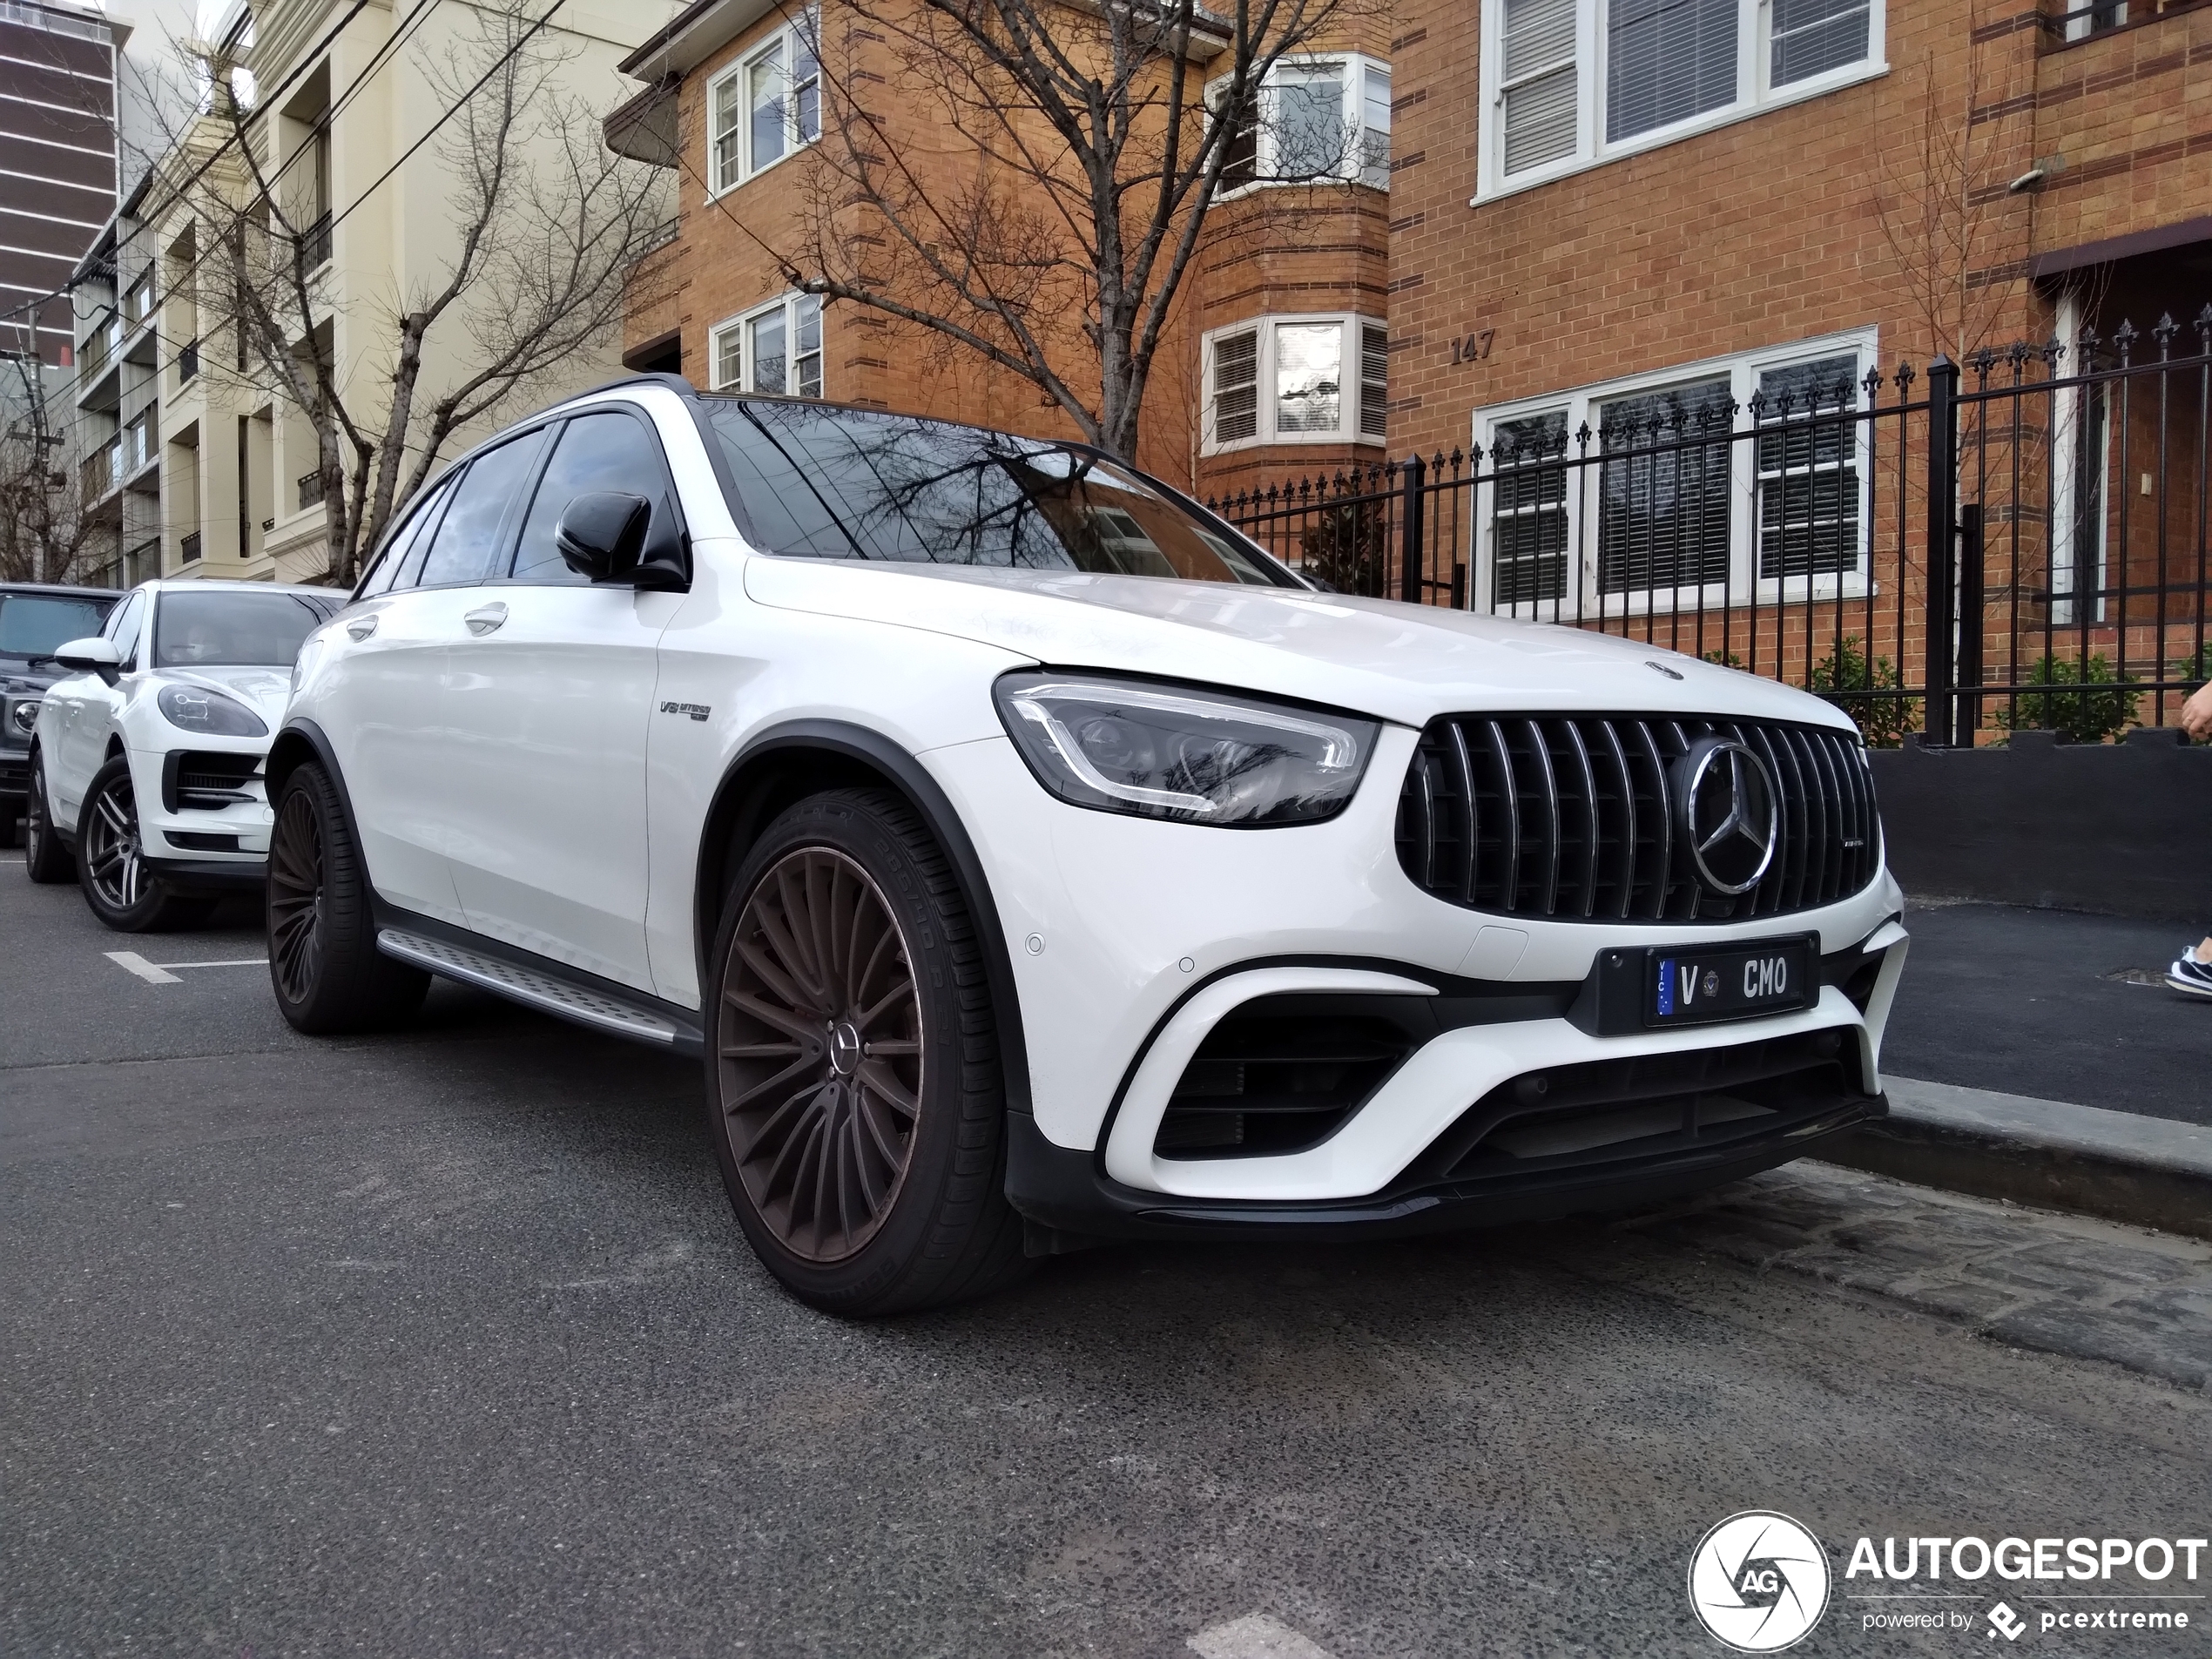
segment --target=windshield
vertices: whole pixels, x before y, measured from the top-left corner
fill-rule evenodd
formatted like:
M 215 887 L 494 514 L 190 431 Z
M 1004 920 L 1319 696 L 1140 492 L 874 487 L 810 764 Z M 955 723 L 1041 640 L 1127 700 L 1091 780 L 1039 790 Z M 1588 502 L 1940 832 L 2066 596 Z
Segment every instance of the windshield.
M 817 405 L 708 398 L 699 405 L 734 478 L 737 516 L 760 550 L 781 555 L 1047 570 L 1285 586 L 1294 579 L 1189 507 L 1103 457 L 1070 447 L 911 417 Z
M 161 668 L 227 665 L 259 665 L 289 669 L 307 634 L 336 612 L 347 596 L 335 592 L 327 596 L 239 590 L 200 592 L 170 590 L 162 595 L 157 606 L 154 667 Z
M 10 593 L 0 596 L 0 655 L 29 660 L 48 657 L 63 643 L 98 634 L 115 600 L 90 597 Z

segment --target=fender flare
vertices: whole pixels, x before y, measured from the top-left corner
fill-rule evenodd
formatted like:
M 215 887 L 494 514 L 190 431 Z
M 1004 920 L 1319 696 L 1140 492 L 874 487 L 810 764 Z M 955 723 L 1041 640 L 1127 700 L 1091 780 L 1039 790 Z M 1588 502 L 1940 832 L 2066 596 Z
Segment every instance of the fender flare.
M 738 780 L 777 753 L 813 753 L 859 763 L 883 776 L 905 799 L 947 853 L 981 942 L 986 977 L 997 1013 L 1001 1068 L 1008 1109 L 1027 1115 L 1033 1111 L 1022 1008 L 1005 934 L 988 881 L 970 836 L 942 788 L 913 754 L 879 732 L 852 722 L 802 718 L 771 725 L 755 735 L 730 761 L 716 785 L 696 856 L 693 902 L 694 945 L 703 1005 L 709 978 L 706 955 L 719 922 L 718 861 L 745 804 Z
M 264 766 L 265 794 L 273 816 L 284 783 L 300 765 L 310 759 L 321 765 L 333 785 L 349 837 L 358 854 L 363 846 L 347 782 L 328 738 L 313 721 L 301 717 L 287 719 L 273 741 Z

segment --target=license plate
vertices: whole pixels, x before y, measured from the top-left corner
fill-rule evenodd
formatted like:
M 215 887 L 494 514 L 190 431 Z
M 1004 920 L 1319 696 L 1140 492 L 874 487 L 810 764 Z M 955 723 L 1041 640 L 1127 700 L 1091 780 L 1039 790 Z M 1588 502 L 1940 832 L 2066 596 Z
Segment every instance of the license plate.
M 1649 950 L 1643 1013 L 1647 1028 L 1739 1019 L 1808 1007 L 1817 993 L 1815 950 L 1811 938 L 1797 937 L 1716 948 L 1653 948 Z

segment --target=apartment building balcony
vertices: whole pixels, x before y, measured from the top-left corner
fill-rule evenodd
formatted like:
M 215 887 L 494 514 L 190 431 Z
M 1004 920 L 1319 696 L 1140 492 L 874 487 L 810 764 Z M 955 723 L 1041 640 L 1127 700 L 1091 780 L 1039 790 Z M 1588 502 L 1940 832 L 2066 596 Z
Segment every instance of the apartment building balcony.
M 124 327 L 120 315 L 111 313 L 78 347 L 76 403 L 80 409 L 113 411 L 120 403 Z

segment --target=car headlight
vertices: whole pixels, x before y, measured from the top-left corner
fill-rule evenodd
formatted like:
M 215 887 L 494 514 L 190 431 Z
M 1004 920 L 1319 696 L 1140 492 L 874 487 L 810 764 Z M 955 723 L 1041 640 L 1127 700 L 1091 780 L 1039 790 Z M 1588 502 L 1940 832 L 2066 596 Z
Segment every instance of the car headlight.
M 260 717 L 243 705 L 226 696 L 196 688 L 172 686 L 161 690 L 156 700 L 160 712 L 170 723 L 194 734 L 252 737 L 266 735 L 268 728 Z
M 40 707 L 40 700 L 33 698 L 17 701 L 10 711 L 10 721 L 14 732 L 28 738 L 34 734 Z
M 1373 748 L 1379 723 L 1218 694 L 1103 678 L 1024 671 L 1001 677 L 993 689 L 1002 721 L 1027 764 L 1047 789 L 1072 804 L 1100 810 L 1205 825 L 1255 828 L 1320 821 L 1339 813 L 1352 797 Z

